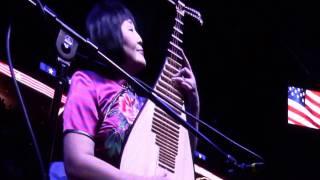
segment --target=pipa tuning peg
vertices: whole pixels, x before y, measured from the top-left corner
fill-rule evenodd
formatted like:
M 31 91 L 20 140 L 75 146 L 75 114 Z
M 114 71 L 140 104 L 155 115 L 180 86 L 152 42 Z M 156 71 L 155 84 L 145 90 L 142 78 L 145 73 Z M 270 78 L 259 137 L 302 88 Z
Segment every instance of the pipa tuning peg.
M 200 12 L 194 9 L 187 6 L 184 6 L 185 13 L 198 20 L 202 27 L 203 23 L 203 20 Z

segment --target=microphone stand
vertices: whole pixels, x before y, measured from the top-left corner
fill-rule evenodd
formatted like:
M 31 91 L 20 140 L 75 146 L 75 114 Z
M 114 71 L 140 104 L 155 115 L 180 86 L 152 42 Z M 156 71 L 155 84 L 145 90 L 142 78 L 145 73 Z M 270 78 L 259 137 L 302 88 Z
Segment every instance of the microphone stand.
M 225 152 L 218 146 L 200 132 L 198 131 L 187 122 L 183 119 L 163 100 L 148 90 L 145 86 L 138 82 L 135 78 L 130 75 L 110 59 L 103 53 L 99 51 L 98 47 L 89 40 L 84 38 L 61 20 L 58 17 L 51 9 L 44 5 L 42 10 L 43 14 L 49 15 L 63 30 L 67 34 L 69 34 L 69 37 L 76 41 L 76 39 L 87 45 L 85 46 L 93 51 L 102 58 L 101 64 L 106 63 L 110 65 L 124 76 L 129 83 L 135 85 L 135 87 L 139 88 L 140 92 L 141 92 L 147 96 L 147 98 L 154 102 L 156 106 L 160 107 L 163 110 L 170 116 L 183 126 L 189 131 L 197 137 L 199 137 L 205 141 L 209 144 L 226 158 L 226 162 L 229 163 L 237 168 L 241 169 L 244 167 L 243 164 L 238 163 L 236 159 L 232 155 Z M 33 4 L 31 5 L 37 6 L 37 4 L 31 0 L 27 0 Z
M 62 30 L 60 30 L 59 34 L 56 41 L 56 45 L 58 53 L 59 54 L 57 58 L 58 65 L 57 76 L 58 81 L 56 83 L 54 95 L 51 107 L 49 119 L 50 119 L 50 123 L 54 124 L 52 145 L 50 151 L 49 162 L 52 162 L 55 147 L 56 139 L 58 135 L 58 128 L 60 123 L 58 121 L 58 115 L 59 107 L 61 104 L 61 100 L 63 93 L 63 91 L 66 86 L 68 82 L 68 81 L 66 77 L 71 62 L 69 61 L 75 56 L 78 45 L 78 42 L 76 41 L 70 36 Z

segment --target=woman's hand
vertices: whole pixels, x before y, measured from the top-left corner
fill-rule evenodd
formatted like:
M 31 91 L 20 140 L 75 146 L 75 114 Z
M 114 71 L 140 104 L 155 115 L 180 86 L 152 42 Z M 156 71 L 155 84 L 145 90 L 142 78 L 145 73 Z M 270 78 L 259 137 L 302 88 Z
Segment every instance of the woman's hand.
M 186 56 L 183 51 L 181 51 L 183 56 L 184 61 L 183 68 L 179 70 L 179 72 L 172 77 L 172 80 L 174 84 L 177 88 L 181 90 L 184 95 L 186 101 L 185 106 L 186 110 L 198 118 L 200 113 L 200 105 L 199 98 L 196 81 L 192 69 L 188 60 Z M 196 148 L 198 139 L 194 136 L 191 136 L 191 147 L 193 152 Z M 198 129 L 199 123 L 195 121 L 191 121 L 192 125 L 197 129 Z
M 186 109 L 194 115 L 199 116 L 200 105 L 196 81 L 192 69 L 188 60 L 183 51 L 181 51 L 183 56 L 184 61 L 183 68 L 180 69 L 179 72 L 172 77 L 172 80 L 174 84 L 177 88 L 181 90 L 185 97 L 186 103 Z

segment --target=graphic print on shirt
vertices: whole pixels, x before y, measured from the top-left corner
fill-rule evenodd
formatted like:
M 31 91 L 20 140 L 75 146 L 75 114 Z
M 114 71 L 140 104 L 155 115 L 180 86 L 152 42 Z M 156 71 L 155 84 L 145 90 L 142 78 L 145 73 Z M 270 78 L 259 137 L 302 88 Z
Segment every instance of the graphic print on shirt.
M 116 121 L 114 127 L 112 127 L 107 135 L 106 139 L 104 143 L 104 146 L 107 151 L 108 156 L 111 157 L 120 155 L 125 139 L 128 134 L 129 129 L 133 123 L 141 108 L 143 104 L 143 100 L 140 98 L 128 88 L 126 88 L 121 91 L 118 94 L 109 105 L 107 109 L 107 114 L 106 112 L 105 118 L 111 118 Z

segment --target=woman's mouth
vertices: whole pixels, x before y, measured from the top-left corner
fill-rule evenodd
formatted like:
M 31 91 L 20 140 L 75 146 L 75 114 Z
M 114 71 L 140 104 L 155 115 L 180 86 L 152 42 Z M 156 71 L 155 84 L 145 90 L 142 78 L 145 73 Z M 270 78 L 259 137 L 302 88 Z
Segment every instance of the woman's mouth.
M 143 49 L 139 49 L 137 50 L 140 54 L 144 55 L 144 53 Z

